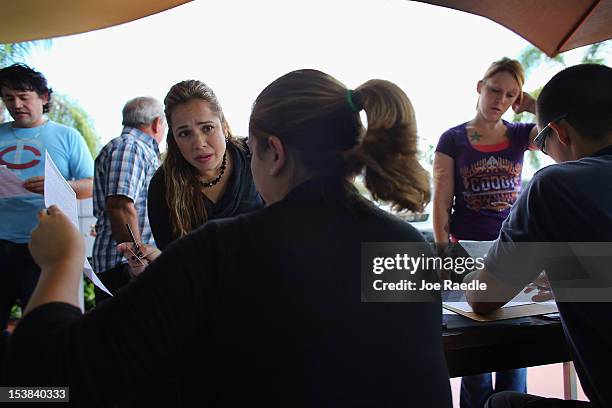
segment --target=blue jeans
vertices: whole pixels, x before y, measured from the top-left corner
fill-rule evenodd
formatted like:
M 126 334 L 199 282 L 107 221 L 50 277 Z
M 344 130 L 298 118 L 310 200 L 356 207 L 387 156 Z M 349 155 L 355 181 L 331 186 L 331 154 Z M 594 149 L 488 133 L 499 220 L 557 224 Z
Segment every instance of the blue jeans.
M 482 408 L 487 400 L 494 392 L 507 391 L 516 391 L 522 393 L 526 393 L 527 389 L 526 384 L 527 371 L 525 367 L 519 369 L 507 370 L 496 373 L 496 380 L 495 389 L 493 389 L 492 380 L 492 374 L 488 373 L 464 377 L 462 379 L 460 397 L 460 408 Z

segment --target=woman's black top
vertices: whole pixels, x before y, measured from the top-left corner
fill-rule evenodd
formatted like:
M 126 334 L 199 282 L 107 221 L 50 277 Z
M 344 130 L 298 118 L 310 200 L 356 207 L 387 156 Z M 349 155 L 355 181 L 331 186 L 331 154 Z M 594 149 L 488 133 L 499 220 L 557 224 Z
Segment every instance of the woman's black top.
M 142 274 L 111 299 L 81 317 L 79 309 L 61 302 L 42 305 L 25 316 L 13 333 L 8 356 L 9 383 L 21 386 L 70 386 L 70 402 L 75 406 L 108 404 L 139 392 L 157 393 L 159 384 L 179 376 L 180 400 L 175 406 L 202 407 L 451 407 L 451 393 L 442 345 L 440 300 L 405 302 L 362 302 L 362 244 L 370 242 L 424 242 L 419 232 L 407 223 L 359 200 L 356 191 L 347 194 L 339 181 L 320 178 L 298 185 L 281 201 L 251 213 L 210 222 L 171 244 Z
M 227 147 L 233 159 L 233 170 L 225 191 L 218 201 L 214 203 L 203 194 L 201 195 L 209 220 L 230 217 L 252 211 L 263 207 L 264 203 L 254 184 L 250 169 L 250 156 L 247 145 L 241 139 L 239 142 L 243 148 L 239 148 L 228 142 Z M 167 205 L 165 175 L 163 167 L 160 167 L 151 180 L 148 191 L 147 210 L 150 225 L 156 245 L 159 249 L 163 250 L 177 238 L 173 235 L 169 209 Z

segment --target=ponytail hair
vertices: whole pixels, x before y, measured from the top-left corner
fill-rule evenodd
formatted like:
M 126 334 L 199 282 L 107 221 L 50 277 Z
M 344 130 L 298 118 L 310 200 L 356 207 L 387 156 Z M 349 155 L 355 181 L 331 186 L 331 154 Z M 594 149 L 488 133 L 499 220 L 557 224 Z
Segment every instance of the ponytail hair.
M 391 202 L 396 210 L 409 210 L 421 213 L 430 199 L 430 182 L 429 175 L 418 162 L 416 117 L 411 102 L 403 91 L 394 83 L 383 80 L 369 80 L 354 91 L 355 98 L 366 111 L 368 126 L 360 144 L 345 154 L 345 161 L 352 174 L 360 173 L 364 168 L 365 184 L 374 199 Z
M 330 75 L 316 70 L 297 70 L 280 77 L 263 90 L 254 102 L 248 130 L 263 151 L 267 146 L 267 138 L 272 135 L 277 136 L 305 169 L 314 175 L 334 176 L 345 179 L 364 172 L 366 188 L 370 191 L 374 199 L 390 202 L 396 210 L 422 211 L 430 198 L 429 174 L 419 165 L 417 158 L 417 137 L 414 111 L 408 98 L 400 88 L 391 82 L 380 80 L 371 80 L 352 91 Z M 360 109 L 365 109 L 368 122 L 367 130 L 363 127 L 359 114 Z

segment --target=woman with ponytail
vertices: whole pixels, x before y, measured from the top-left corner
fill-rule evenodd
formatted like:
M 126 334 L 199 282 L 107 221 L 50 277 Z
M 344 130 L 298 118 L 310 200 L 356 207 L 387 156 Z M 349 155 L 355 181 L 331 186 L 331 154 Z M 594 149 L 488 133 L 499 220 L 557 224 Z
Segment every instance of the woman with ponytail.
M 289 177 L 296 186 L 306 178 L 327 177 L 341 181 L 350 192 L 347 196 L 356 199 L 355 191 L 350 184 L 351 177 L 364 172 L 366 186 L 375 199 L 389 202 L 398 210 L 422 211 L 430 198 L 429 175 L 417 162 L 417 149 L 416 122 L 412 105 L 403 92 L 395 85 L 387 81 L 377 80 L 368 81 L 354 91 L 348 90 L 336 80 L 318 71 L 303 70 L 289 74 L 279 79 L 265 89 L 255 102 L 250 121 L 250 142 L 253 150 L 259 152 L 252 164 L 254 175 L 261 165 L 259 158 L 280 142 L 283 146 L 283 157 L 288 156 L 290 162 L 281 174 Z M 366 112 L 368 123 L 367 131 L 361 124 L 359 113 L 363 108 Z M 267 181 L 261 180 L 262 189 L 267 187 Z M 278 201 L 274 193 L 269 199 Z M 266 193 L 261 192 L 267 202 Z
M 436 274 L 421 270 L 401 274 L 396 270 L 372 273 L 379 255 L 396 251 L 385 243 L 401 243 L 408 256 L 424 256 L 427 246 L 419 232 L 407 223 L 377 208 L 357 192 L 351 180 L 360 173 L 374 198 L 390 202 L 399 209 L 422 210 L 429 198 L 428 174 L 417 163 L 415 117 L 409 99 L 394 83 L 374 79 L 351 91 L 330 75 L 314 70 L 298 70 L 280 77 L 261 92 L 252 108 L 249 133 L 252 172 L 257 188 L 268 205 L 264 209 L 232 218 L 212 221 L 169 246 L 133 283 L 103 306 L 80 318 L 76 297 L 83 256 L 76 231 L 60 211 L 52 207 L 33 235 L 32 252 L 48 279 L 42 279 L 11 344 L 11 381 L 21 385 L 58 383 L 70 386 L 70 402 L 100 398 L 106 401 L 177 373 L 190 373 L 182 376 L 183 402 L 188 406 L 350 407 L 363 406 L 451 407 L 450 385 L 441 342 L 441 305 L 435 291 L 375 291 L 372 281 L 392 282 L 399 278 L 425 280 Z M 121 377 L 85 369 L 90 366 L 120 368 Z M 359 112 L 363 110 L 368 120 L 367 130 L 362 125 Z M 65 239 L 42 239 L 52 233 Z M 63 253 L 60 267 L 56 261 L 56 253 Z M 56 324 L 44 326 L 50 318 Z M 63 290 L 51 283 L 61 282 Z M 120 339 L 129 339 L 129 348 Z

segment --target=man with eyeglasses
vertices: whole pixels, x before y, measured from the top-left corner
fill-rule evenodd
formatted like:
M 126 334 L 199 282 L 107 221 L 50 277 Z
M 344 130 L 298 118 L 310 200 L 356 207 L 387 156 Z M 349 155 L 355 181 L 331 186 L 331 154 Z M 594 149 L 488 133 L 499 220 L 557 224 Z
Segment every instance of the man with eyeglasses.
M 534 139 L 534 143 L 541 152 L 548 155 L 546 148 L 546 140 L 553 130 L 553 124 L 558 124 L 559 122 L 567 117 L 567 113 L 564 113 L 558 117 L 550 122 L 540 130 Z
M 511 392 L 496 394 L 487 401 L 485 408 L 543 407 L 612 407 L 612 292 L 612 181 L 612 69 L 603 65 L 585 64 L 568 68 L 554 76 L 543 89 L 537 101 L 538 134 L 534 142 L 545 153 L 558 162 L 537 172 L 528 186 L 521 194 L 502 226 L 500 235 L 487 256 L 485 269 L 468 274 L 463 282 L 477 280 L 488 285 L 487 291 L 468 291 L 466 295 L 475 312 L 485 314 L 502 306 L 545 270 L 556 300 L 564 330 L 582 386 L 590 402 L 557 400 Z

